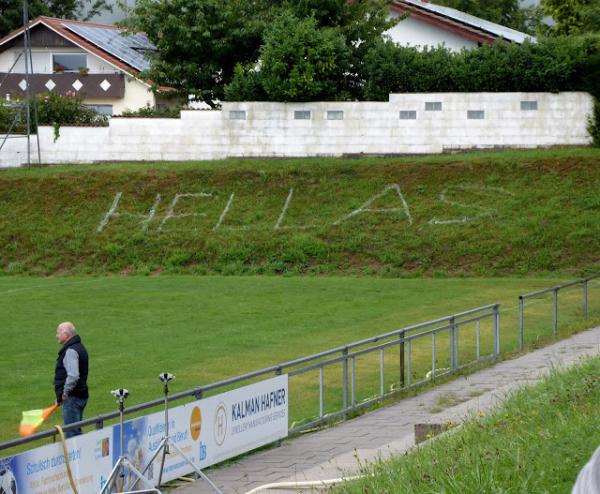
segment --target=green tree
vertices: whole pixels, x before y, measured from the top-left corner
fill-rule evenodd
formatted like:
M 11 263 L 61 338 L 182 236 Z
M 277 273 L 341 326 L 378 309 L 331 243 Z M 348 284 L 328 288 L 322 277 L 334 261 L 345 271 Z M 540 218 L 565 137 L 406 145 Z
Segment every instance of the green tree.
M 541 4 L 544 14 L 552 17 L 555 24 L 543 27 L 542 34 L 553 35 L 576 35 L 591 32 L 600 32 L 600 1 L 596 0 L 542 0 Z
M 300 20 L 313 19 L 315 29 L 324 33 L 315 33 L 316 39 L 329 44 L 324 51 L 332 48 L 338 35 L 343 36 L 350 57 L 344 63 L 345 73 L 338 71 L 339 77 L 344 78 L 348 87 L 360 85 L 362 60 L 373 40 L 395 23 L 387 18 L 388 13 L 387 0 L 272 0 L 142 0 L 138 0 L 125 25 L 133 30 L 144 31 L 158 49 L 152 56 L 152 65 L 146 76 L 157 84 L 177 88 L 183 94 L 190 94 L 214 107 L 223 98 L 225 85 L 229 85 L 231 94 L 254 95 L 254 100 L 264 94 L 257 68 L 268 28 L 272 41 L 275 34 L 272 28 L 278 20 L 292 15 Z M 314 73 L 323 75 L 324 71 L 319 69 Z M 273 53 L 273 47 L 265 53 Z M 260 59 L 260 67 L 266 67 Z M 337 34 L 330 33 L 333 28 Z
M 181 0 L 139 0 L 131 11 L 125 25 L 133 30 L 145 32 L 158 49 L 152 56 L 152 67 L 146 74 L 155 84 L 173 87 L 183 94 L 190 94 L 214 107 L 223 97 L 224 85 L 232 79 L 235 66 L 257 60 L 264 29 L 274 15 L 269 0 Z
M 320 28 L 334 28 L 344 37 L 349 53 L 347 73 L 343 74 L 346 86 L 345 93 L 353 98 L 361 98 L 365 80 L 364 71 L 364 59 L 371 47 L 380 42 L 383 33 L 399 22 L 403 17 L 392 20 L 389 16 L 389 0 L 299 0 L 293 1 L 289 0 L 284 6 L 292 11 L 299 18 L 311 17 L 315 18 Z
M 337 30 L 331 27 L 318 28 L 316 19 L 312 17 L 300 19 L 292 14 L 284 14 L 277 19 L 265 34 L 260 61 L 260 72 L 263 89 L 269 100 L 280 101 L 296 101 L 331 100 L 343 97 L 345 85 L 344 76 L 348 73 L 350 66 L 350 51 L 342 34 Z
M 542 16 L 542 10 L 538 7 L 521 8 L 519 0 L 437 0 L 436 3 L 450 7 L 510 28 L 531 34 L 535 33 L 538 25 L 540 24 Z
M 106 0 L 29 0 L 28 3 L 30 18 L 34 18 L 40 15 L 62 18 L 88 20 L 98 13 L 108 10 L 112 10 L 111 6 L 107 4 Z M 23 0 L 0 0 L 0 38 L 23 25 Z
M 226 100 L 241 100 L 245 99 L 262 100 L 296 101 L 320 99 L 332 100 L 361 99 L 365 80 L 365 57 L 370 48 L 381 41 L 382 33 L 399 21 L 390 19 L 386 0 L 300 0 L 293 2 L 287 1 L 282 3 L 276 19 L 265 31 L 259 59 L 252 63 L 237 67 L 233 81 L 227 86 Z

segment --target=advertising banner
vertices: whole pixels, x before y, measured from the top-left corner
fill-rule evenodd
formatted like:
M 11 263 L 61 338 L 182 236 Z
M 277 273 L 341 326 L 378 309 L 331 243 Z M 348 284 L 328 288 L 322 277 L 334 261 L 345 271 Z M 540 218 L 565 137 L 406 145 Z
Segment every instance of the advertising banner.
M 169 409 L 169 436 L 172 442 L 186 457 L 179 455 L 173 447 L 166 457 L 162 478 L 164 482 L 192 472 L 188 460 L 201 469 L 288 436 L 288 376 L 282 375 L 234 390 Z M 0 460 L 0 494 L 58 494 L 71 491 L 61 444 L 57 442 Z M 98 493 L 107 480 L 114 465 L 122 454 L 120 450 L 120 424 L 67 439 L 67 450 L 72 472 L 80 494 Z M 153 484 L 158 481 L 162 452 L 160 448 L 165 434 L 165 415 L 163 411 L 124 422 L 124 454 Z

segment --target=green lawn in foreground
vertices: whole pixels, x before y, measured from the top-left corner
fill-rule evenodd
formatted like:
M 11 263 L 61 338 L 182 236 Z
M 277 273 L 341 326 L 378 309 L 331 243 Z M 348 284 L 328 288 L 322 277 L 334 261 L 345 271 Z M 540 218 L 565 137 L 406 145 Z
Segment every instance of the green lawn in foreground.
M 542 384 L 516 392 L 499 410 L 487 417 L 475 417 L 459 429 L 436 439 L 412 454 L 375 465 L 372 474 L 359 481 L 342 486 L 334 491 L 338 494 L 437 493 L 455 494 L 474 493 L 539 493 L 560 494 L 570 492 L 578 473 L 600 443 L 600 359 L 596 358 L 566 372 L 556 372 Z
M 162 396 L 156 375 L 166 370 L 178 375 L 171 391 L 176 392 L 254 370 L 409 325 L 494 302 L 502 303 L 502 350 L 514 350 L 516 346 L 517 294 L 556 284 L 557 279 L 383 279 L 340 277 L 204 277 L 182 276 L 132 277 L 50 278 L 12 277 L 0 278 L 0 310 L 4 339 L 1 371 L 5 378 L 0 406 L 0 440 L 14 438 L 21 411 L 49 405 L 53 401 L 52 376 L 57 348 L 54 336 L 57 322 L 70 319 L 77 325 L 91 355 L 90 384 L 92 396 L 86 416 L 113 411 L 116 407 L 109 390 L 124 386 L 131 391 L 130 405 Z M 534 326 L 534 309 L 544 309 L 544 301 L 528 305 L 529 340 L 550 336 L 549 327 Z M 292 420 L 316 414 L 314 401 L 303 407 L 303 398 L 296 397 L 291 410 Z M 596 315 L 600 306 L 600 290 L 595 285 L 590 291 L 590 309 Z M 565 297 L 561 314 L 565 324 L 568 305 Z M 430 353 L 421 358 L 430 362 Z

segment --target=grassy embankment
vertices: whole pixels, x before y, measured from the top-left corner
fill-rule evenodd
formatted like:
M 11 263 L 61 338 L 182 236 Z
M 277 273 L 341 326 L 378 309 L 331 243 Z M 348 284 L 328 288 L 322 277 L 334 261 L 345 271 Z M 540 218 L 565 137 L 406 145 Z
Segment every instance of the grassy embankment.
M 372 475 L 334 490 L 336 494 L 435 493 L 459 494 L 482 492 L 563 494 L 570 492 L 579 471 L 600 444 L 600 432 L 597 425 L 600 419 L 600 359 L 595 358 L 567 371 L 557 371 L 540 385 L 518 391 L 490 416 L 473 417 L 462 427 L 436 439 L 409 455 L 396 457 L 393 461 L 379 463 L 365 472 Z
M 0 172 L 0 268 L 3 272 L 32 274 L 175 273 L 265 274 L 276 273 L 349 274 L 394 276 L 485 276 L 528 275 L 559 271 L 570 276 L 599 269 L 598 246 L 600 227 L 600 149 L 564 149 L 410 158 L 397 158 L 223 161 L 179 164 L 146 164 L 9 170 Z M 114 215 L 101 227 L 119 192 L 120 198 Z

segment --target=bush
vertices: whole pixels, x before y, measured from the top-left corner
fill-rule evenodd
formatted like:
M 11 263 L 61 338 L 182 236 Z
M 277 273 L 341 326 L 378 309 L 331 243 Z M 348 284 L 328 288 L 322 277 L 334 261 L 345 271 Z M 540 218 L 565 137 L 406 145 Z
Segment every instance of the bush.
M 234 75 L 232 81 L 225 88 L 225 99 L 228 101 L 264 101 L 269 99 L 263 88 L 261 74 L 254 64 L 245 66 L 237 65 L 234 70 Z
M 370 50 L 365 59 L 365 82 L 363 99 L 386 101 L 390 92 L 461 92 L 580 91 L 586 91 L 600 98 L 600 37 L 596 35 L 587 36 L 540 39 L 538 43 L 525 42 L 521 45 L 499 42 L 493 45 L 455 53 L 443 47 L 430 48 L 420 51 L 414 48 L 397 46 L 392 42 L 383 40 Z
M 38 120 L 38 125 L 49 125 L 54 127 L 55 141 L 59 136 L 59 128 L 64 125 L 87 126 L 107 126 L 107 117 L 98 113 L 94 110 L 83 105 L 81 96 L 77 96 L 68 92 L 65 97 L 54 93 L 41 94 L 32 96 L 31 103 L 31 124 L 30 129 L 32 133 L 37 131 L 35 119 L 35 108 L 37 108 Z M 7 132 L 16 118 L 16 125 L 12 128 L 12 133 L 23 133 L 27 132 L 26 123 L 26 110 L 23 104 L 11 105 L 0 103 L 0 132 Z
M 456 55 L 445 47 L 426 48 L 422 51 L 412 47 L 401 47 L 390 41 L 381 40 L 375 47 L 368 52 L 365 60 L 364 71 L 366 80 L 363 90 L 363 100 L 387 101 L 390 93 L 437 92 L 456 90 Z
M 19 113 L 19 117 L 15 123 L 14 120 L 17 113 L 16 107 L 10 106 L 4 102 L 0 101 L 0 132 L 5 133 L 9 132 L 12 126 L 12 133 L 22 133 L 26 131 L 23 124 Z
M 289 12 L 280 16 L 265 32 L 260 54 L 260 69 L 236 67 L 232 82 L 224 89 L 228 101 L 239 101 L 247 99 L 260 100 L 267 98 L 272 101 L 315 101 L 345 99 L 345 76 L 350 70 L 351 51 L 346 44 L 346 40 L 339 30 L 328 27 L 320 27 L 314 17 L 299 18 Z
M 144 107 L 137 110 L 126 110 L 116 117 L 131 118 L 180 118 L 180 107 L 168 108 L 155 108 L 148 105 Z

